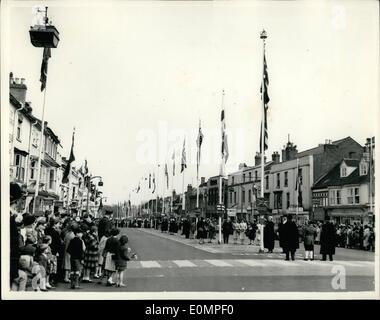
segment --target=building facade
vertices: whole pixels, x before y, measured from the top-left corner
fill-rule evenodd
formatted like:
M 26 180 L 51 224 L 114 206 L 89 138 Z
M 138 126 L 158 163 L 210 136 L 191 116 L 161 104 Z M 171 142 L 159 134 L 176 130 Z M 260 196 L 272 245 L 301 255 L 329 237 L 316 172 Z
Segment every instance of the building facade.
M 327 216 L 331 217 L 339 223 L 347 223 L 360 222 L 365 224 L 374 221 L 373 211 L 374 201 L 374 197 L 371 197 L 372 192 L 370 183 L 373 170 L 370 170 L 371 163 L 363 157 L 359 160 L 355 159 L 344 159 L 315 183 L 313 187 L 313 218 L 316 220 L 324 220 Z

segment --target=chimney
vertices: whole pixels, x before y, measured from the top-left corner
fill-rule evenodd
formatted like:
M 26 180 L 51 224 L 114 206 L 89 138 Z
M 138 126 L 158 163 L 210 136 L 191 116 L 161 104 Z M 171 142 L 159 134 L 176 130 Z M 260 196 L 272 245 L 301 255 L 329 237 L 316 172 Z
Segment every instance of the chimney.
M 19 78 L 13 78 L 13 73 L 10 73 L 10 92 L 17 100 L 19 102 L 24 105 L 26 97 L 27 87 L 25 84 L 25 79 L 21 77 L 21 81 Z
M 272 160 L 274 163 L 275 164 L 281 163 L 280 162 L 280 155 L 277 151 L 273 153 L 272 156 Z
M 205 177 L 201 177 L 201 183 L 202 185 L 205 184 L 206 180 L 205 182 Z
M 261 154 L 258 152 L 256 152 L 255 159 L 255 166 L 257 166 L 261 164 Z
M 242 169 L 247 168 L 247 165 L 244 163 L 240 163 L 238 169 L 239 170 L 244 170 Z
M 282 151 L 282 161 L 287 161 L 296 159 L 298 153 L 297 146 L 290 142 L 289 141 L 286 145 L 286 146 Z

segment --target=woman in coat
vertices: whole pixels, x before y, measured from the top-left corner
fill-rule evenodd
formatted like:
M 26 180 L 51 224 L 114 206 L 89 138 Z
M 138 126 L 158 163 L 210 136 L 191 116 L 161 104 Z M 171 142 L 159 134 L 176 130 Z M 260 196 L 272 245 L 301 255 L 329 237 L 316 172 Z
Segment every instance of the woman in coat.
M 333 262 L 333 255 L 335 254 L 336 238 L 336 233 L 334 225 L 329 221 L 329 216 L 323 225 L 321 230 L 320 245 L 321 245 L 320 250 L 320 254 L 322 254 L 322 261 L 326 261 L 326 258 L 328 254 L 329 256 L 329 260 Z
M 246 234 L 245 234 L 248 227 L 247 228 L 247 224 L 244 219 L 240 222 L 239 231 L 240 229 L 239 238 L 240 239 L 242 246 L 244 243 L 244 239 L 245 241 Z
M 292 216 L 288 215 L 286 223 L 282 225 L 281 232 L 281 242 L 286 255 L 286 259 L 285 260 L 289 261 L 289 254 L 291 254 L 291 258 L 294 262 L 295 258 L 295 253 L 296 251 L 299 247 L 299 232 L 296 224 L 292 220 Z
M 266 224 L 264 228 L 264 248 L 266 248 L 268 249 L 268 253 L 273 253 L 274 246 L 275 240 L 274 224 L 271 217 L 269 217 L 269 219 Z
M 67 251 L 70 242 L 75 236 L 73 230 L 79 227 L 76 223 L 72 223 L 69 227 L 68 225 L 68 230 L 65 235 L 64 240 L 64 249 L 63 268 L 65 272 L 64 279 L 65 284 L 66 283 L 70 283 L 70 278 L 69 280 L 71 269 L 71 260 L 70 255 Z
M 229 218 L 228 219 L 224 221 L 222 225 L 222 229 L 224 244 L 228 244 L 230 234 L 232 233 L 232 224 Z
M 91 272 L 95 272 L 96 269 L 98 265 L 98 239 L 97 228 L 96 226 L 92 226 L 90 231 L 87 235 L 84 241 L 85 241 L 86 248 L 84 256 L 84 274 L 82 282 L 89 283 L 93 281 L 90 278 Z
M 313 225 L 311 221 L 309 221 L 308 225 L 305 226 L 303 230 L 303 238 L 305 250 L 305 256 L 304 260 L 307 261 L 308 259 L 313 260 L 314 260 L 314 243 L 316 235 L 316 230 Z
M 254 241 L 256 237 L 256 231 L 257 227 L 255 223 L 253 222 L 252 224 L 251 222 L 248 226 L 247 233 L 246 231 L 247 237 L 248 237 L 250 241 L 249 245 L 255 244 L 254 243 Z
M 199 239 L 199 243 L 202 244 L 204 243 L 205 225 L 204 219 L 203 217 L 198 221 L 197 226 L 197 239 Z

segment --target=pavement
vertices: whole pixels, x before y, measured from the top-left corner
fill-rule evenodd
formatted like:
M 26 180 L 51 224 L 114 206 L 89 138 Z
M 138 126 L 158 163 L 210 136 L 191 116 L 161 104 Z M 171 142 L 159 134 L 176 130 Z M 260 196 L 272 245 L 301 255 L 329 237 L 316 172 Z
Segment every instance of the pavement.
M 75 291 L 86 292 L 273 292 L 333 292 L 337 290 L 333 285 L 334 277 L 339 273 L 344 275 L 344 286 L 338 290 L 360 292 L 374 290 L 374 252 L 337 248 L 334 262 L 317 260 L 311 261 L 303 261 L 303 252 L 302 247 L 297 254 L 295 261 L 285 261 L 280 248 L 276 247 L 273 254 L 260 253 L 257 245 L 243 245 L 227 244 L 207 243 L 200 245 L 196 239 L 187 239 L 178 234 L 172 235 L 152 229 L 123 228 L 121 234 L 128 234 L 130 248 L 137 253 L 137 260 L 129 261 L 124 280 L 127 286 L 122 288 L 110 287 L 105 286 L 105 279 L 102 285 L 95 282 L 90 284 L 82 284 L 82 289 Z M 55 291 L 71 291 L 66 284 L 60 284 Z M 316 259 L 321 258 L 316 254 Z

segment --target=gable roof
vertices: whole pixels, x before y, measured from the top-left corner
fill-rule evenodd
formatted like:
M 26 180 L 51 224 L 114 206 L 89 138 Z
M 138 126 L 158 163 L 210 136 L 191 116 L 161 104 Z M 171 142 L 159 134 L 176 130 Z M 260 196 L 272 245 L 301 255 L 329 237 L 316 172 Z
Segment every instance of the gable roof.
M 367 175 L 359 176 L 359 160 L 349 159 L 344 159 L 330 170 L 327 174 L 323 176 L 318 180 L 315 183 L 312 189 L 320 189 L 335 186 L 351 185 L 355 185 L 364 183 L 369 182 L 369 171 Z M 355 165 L 349 165 L 357 168 L 348 176 L 346 177 L 340 177 L 340 166 L 343 161 L 348 162 Z
M 303 157 L 305 156 L 319 154 L 323 152 L 324 150 L 324 144 L 322 144 L 318 146 L 301 152 L 298 152 L 297 157 Z M 351 140 L 357 143 L 356 141 L 349 136 L 335 141 L 331 141 L 331 145 L 338 146 L 343 143 Z M 360 145 L 359 143 L 358 145 Z

